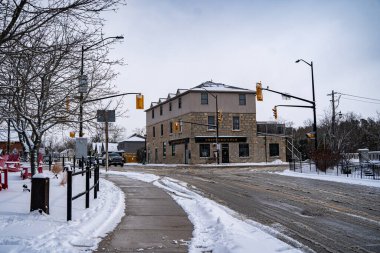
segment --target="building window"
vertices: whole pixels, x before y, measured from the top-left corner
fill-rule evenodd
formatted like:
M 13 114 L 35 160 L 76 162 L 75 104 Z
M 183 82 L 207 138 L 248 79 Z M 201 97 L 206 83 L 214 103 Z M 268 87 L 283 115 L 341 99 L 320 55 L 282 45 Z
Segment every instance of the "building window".
M 162 137 L 163 135 L 163 131 L 164 133 L 163 128 L 163 124 L 160 125 L 160 131 Z
M 210 157 L 210 144 L 200 144 L 199 147 L 200 153 L 200 157 Z
M 241 143 L 243 144 L 239 144 L 239 157 L 249 157 L 249 144 L 247 143 Z
M 269 153 L 271 157 L 274 156 L 279 156 L 279 144 L 277 143 L 273 143 L 269 144 Z
M 208 103 L 208 94 L 206 92 L 202 92 L 201 95 L 201 104 L 203 104 L 207 105 Z
M 215 122 L 215 116 L 208 116 L 208 130 L 214 130 L 216 129 Z
M 160 105 L 160 115 L 164 114 L 163 113 L 163 107 L 164 106 Z
M 173 122 L 169 122 L 169 131 L 171 135 L 173 132 Z
M 175 147 L 176 147 L 173 143 L 172 148 L 172 156 L 175 156 L 176 152 Z
M 169 111 L 172 111 L 172 102 L 169 102 Z
M 233 130 L 240 130 L 240 117 L 238 116 L 233 116 Z
M 166 142 L 163 142 L 163 158 L 166 158 Z
M 246 105 L 246 95 L 244 94 L 239 94 L 239 105 Z
M 182 98 L 180 98 L 182 97 L 178 98 L 178 108 L 182 108 Z
M 155 115 L 154 114 L 154 109 L 152 109 L 152 117 L 153 119 Z
M 155 129 L 154 125 L 152 129 L 153 135 L 154 138 L 155 136 Z

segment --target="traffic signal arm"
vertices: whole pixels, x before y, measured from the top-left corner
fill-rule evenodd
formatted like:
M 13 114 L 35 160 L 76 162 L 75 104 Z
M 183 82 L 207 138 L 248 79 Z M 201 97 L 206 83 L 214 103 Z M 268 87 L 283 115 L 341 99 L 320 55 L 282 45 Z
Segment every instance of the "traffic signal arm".
M 275 93 L 282 95 L 286 97 L 289 97 L 299 100 L 309 103 L 313 105 L 315 105 L 315 102 L 305 99 L 298 97 L 288 94 L 272 90 L 268 88 L 262 88 L 262 90 L 265 90 Z

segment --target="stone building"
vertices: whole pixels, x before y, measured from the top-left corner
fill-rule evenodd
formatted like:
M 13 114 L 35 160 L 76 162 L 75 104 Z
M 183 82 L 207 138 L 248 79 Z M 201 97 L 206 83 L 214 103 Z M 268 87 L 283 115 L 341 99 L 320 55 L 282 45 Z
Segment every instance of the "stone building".
M 226 85 L 209 81 L 190 89 L 178 89 L 175 94 L 170 94 L 165 98 L 160 98 L 157 102 L 153 102 L 146 111 L 146 123 L 147 139 L 147 163 L 187 164 L 226 163 L 268 162 L 279 159 L 285 162 L 286 154 L 285 129 L 283 125 L 262 123 L 258 131 L 258 125 L 256 121 L 256 91 Z M 275 132 L 261 131 L 260 129 L 269 129 L 262 125 L 277 125 Z

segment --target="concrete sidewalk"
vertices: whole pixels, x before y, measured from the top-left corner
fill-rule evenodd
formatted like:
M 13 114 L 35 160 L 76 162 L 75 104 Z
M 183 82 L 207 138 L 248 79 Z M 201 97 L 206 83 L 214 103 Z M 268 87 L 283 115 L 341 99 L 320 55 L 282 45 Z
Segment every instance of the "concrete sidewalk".
M 99 243 L 98 248 L 95 252 L 188 252 L 188 243 L 192 237 L 193 226 L 188 219 L 187 215 L 177 203 L 163 190 L 150 184 L 123 176 L 109 175 L 105 175 L 105 178 L 113 182 L 122 189 L 125 194 L 125 205 L 126 203 L 125 215 L 118 226 Z

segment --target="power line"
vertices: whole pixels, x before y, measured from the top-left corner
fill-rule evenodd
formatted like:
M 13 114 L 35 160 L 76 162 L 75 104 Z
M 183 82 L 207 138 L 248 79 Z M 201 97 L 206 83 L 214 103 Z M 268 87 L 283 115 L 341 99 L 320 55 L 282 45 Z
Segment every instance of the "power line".
M 376 99 L 365 97 L 358 96 L 354 95 L 347 94 L 336 92 L 336 94 L 338 94 L 348 96 L 359 98 L 365 99 L 369 100 L 380 101 L 380 99 Z
M 342 97 L 342 99 L 356 101 L 367 103 L 376 104 L 380 104 L 380 103 L 373 102 L 361 100 L 355 99 L 346 98 Z

